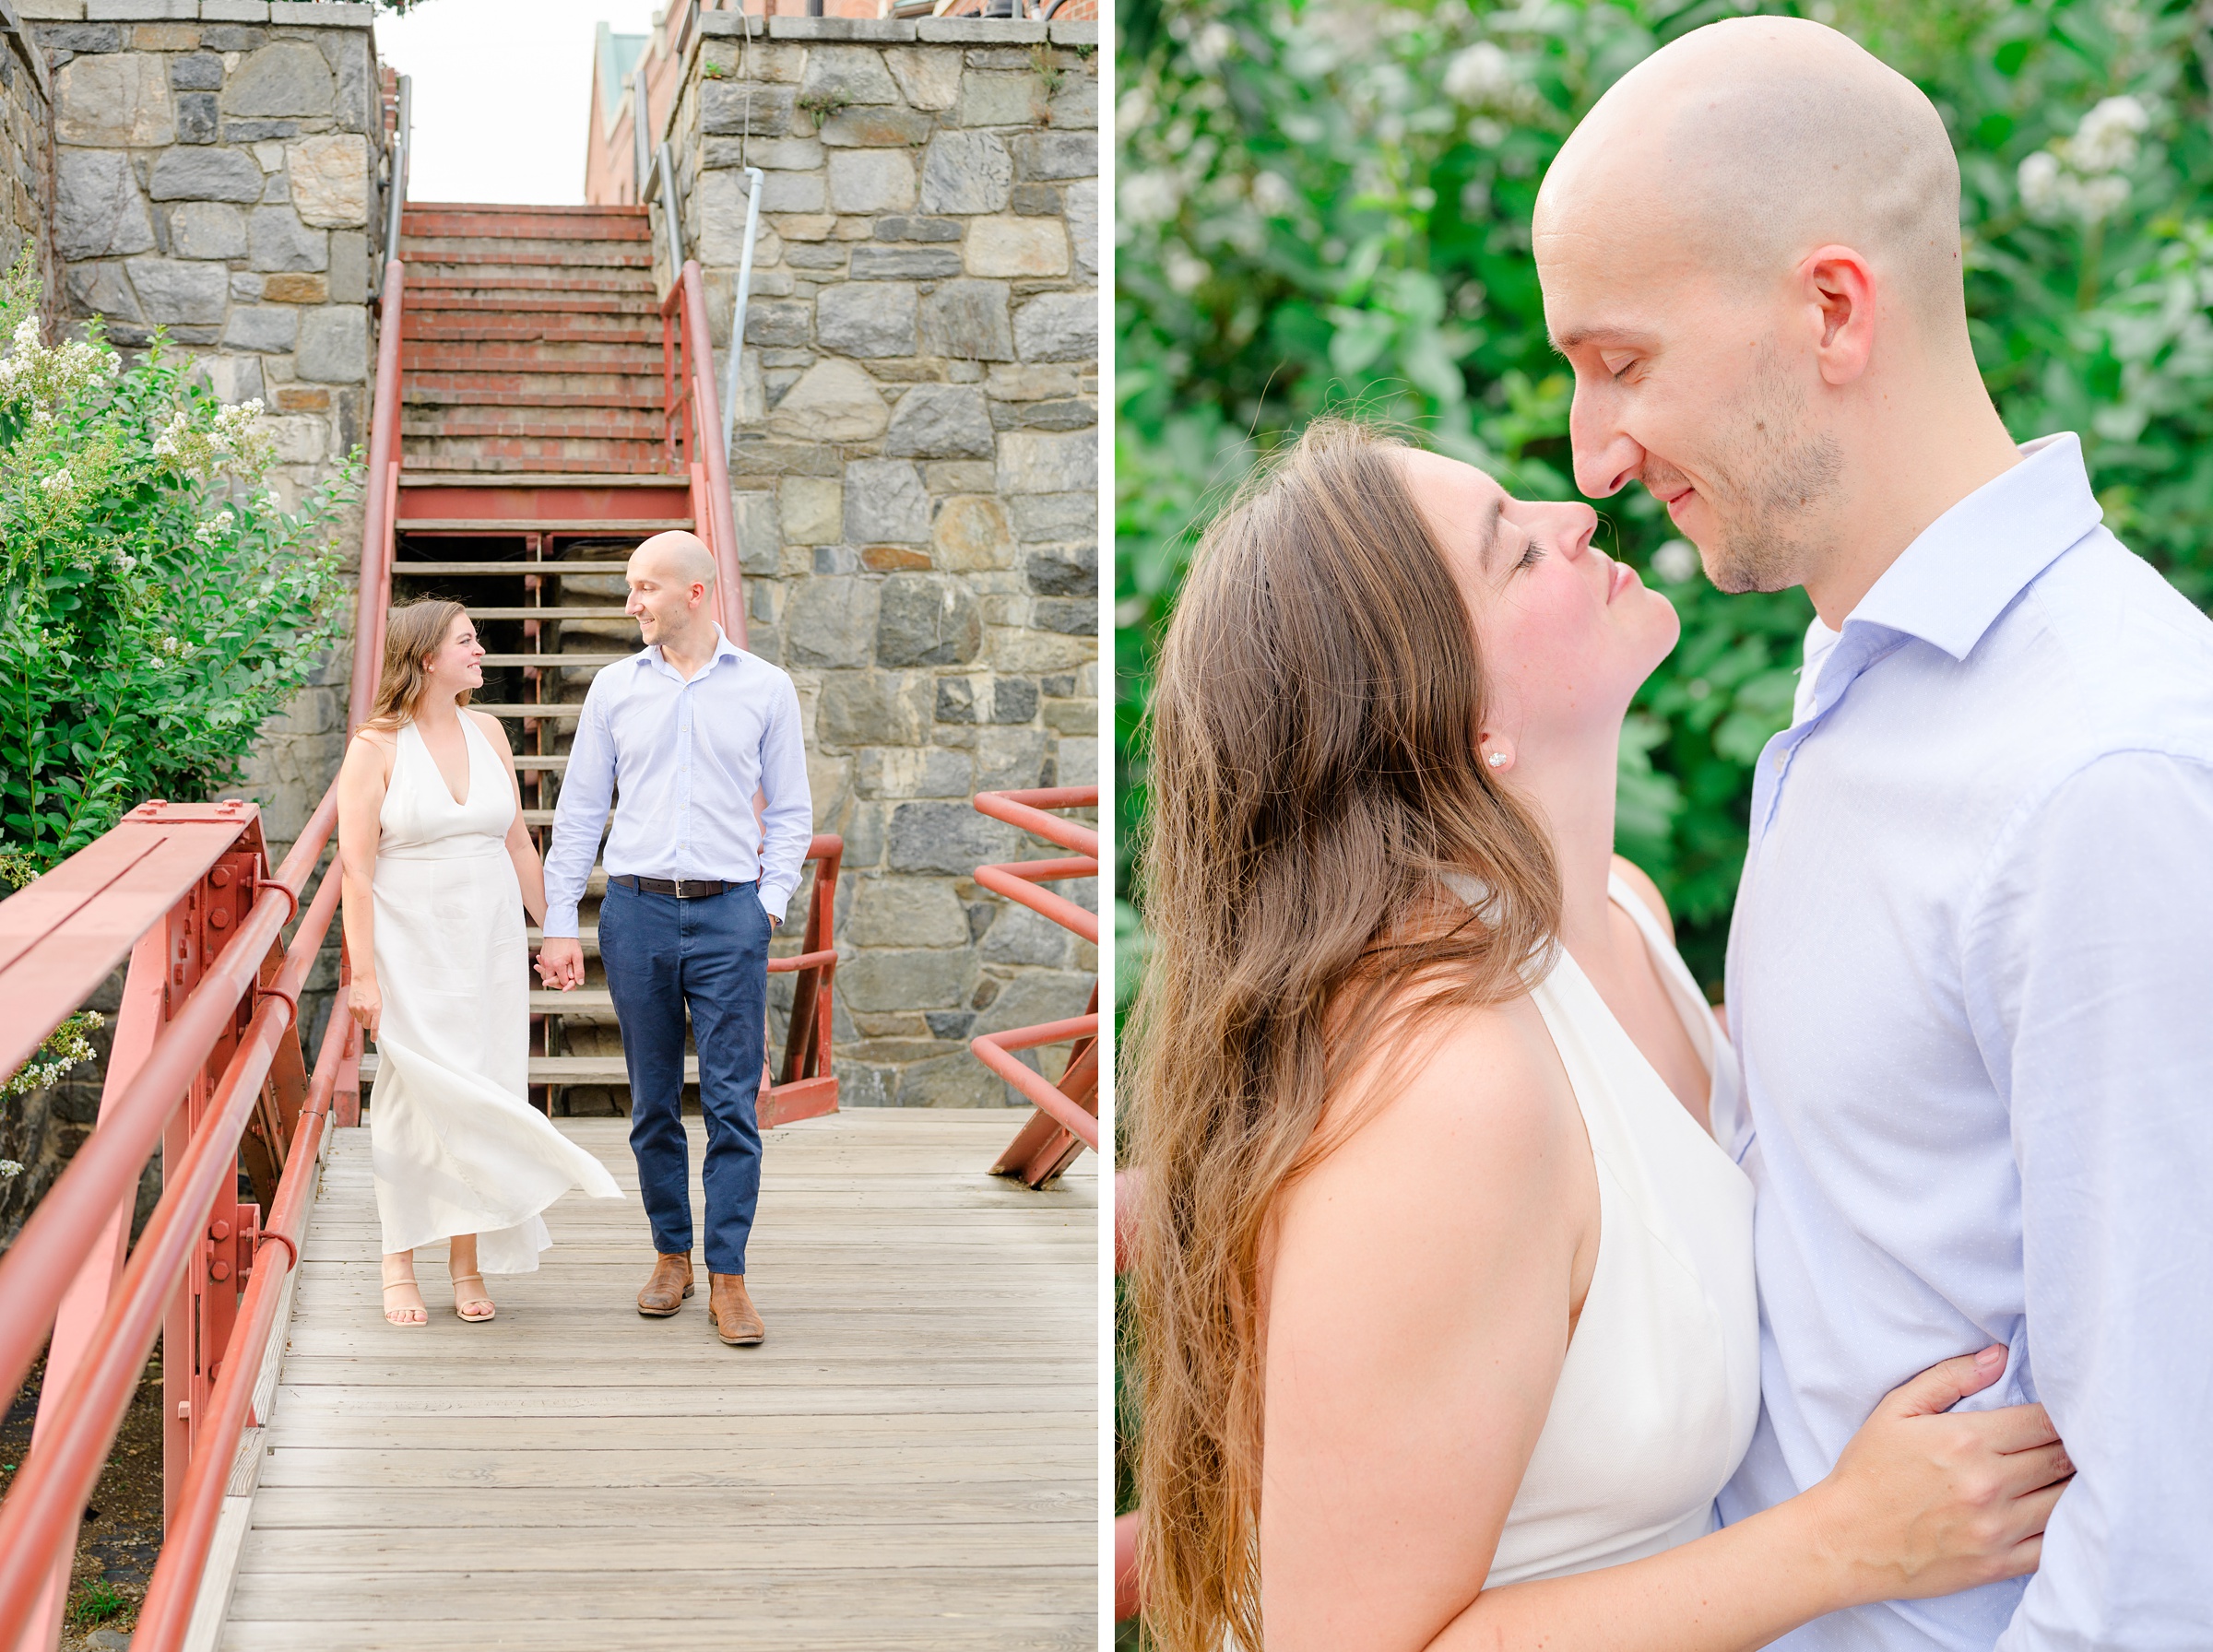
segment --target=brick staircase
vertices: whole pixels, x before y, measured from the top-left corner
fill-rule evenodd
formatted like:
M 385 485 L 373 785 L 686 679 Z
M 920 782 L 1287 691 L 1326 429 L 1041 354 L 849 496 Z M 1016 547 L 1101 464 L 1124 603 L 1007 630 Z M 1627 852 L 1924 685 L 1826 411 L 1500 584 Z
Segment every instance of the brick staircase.
M 401 430 L 406 467 L 445 472 L 654 474 L 665 468 L 661 324 L 654 286 L 650 225 L 645 207 L 433 206 L 408 206 L 403 218 L 400 255 L 408 266 Z

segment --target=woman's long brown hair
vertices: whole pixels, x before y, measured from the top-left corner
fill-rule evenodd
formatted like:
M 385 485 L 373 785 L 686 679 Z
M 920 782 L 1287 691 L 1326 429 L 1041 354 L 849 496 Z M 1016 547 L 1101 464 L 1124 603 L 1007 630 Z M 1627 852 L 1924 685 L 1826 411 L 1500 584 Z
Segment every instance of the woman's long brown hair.
M 1445 1011 L 1514 998 L 1556 936 L 1560 896 L 1550 843 L 1539 821 L 1494 782 L 1476 751 L 1483 702 L 1476 640 L 1466 606 L 1407 486 L 1402 442 L 1333 419 L 1317 422 L 1205 532 L 1165 641 L 1151 708 L 1150 821 L 1142 837 L 1142 907 L 1154 944 L 1133 1017 L 1125 1102 L 1132 1117 L 1131 1158 L 1144 1177 L 1131 1285 L 1138 1319 L 1142 1586 L 1151 1636 L 1166 1652 L 1261 1647 L 1258 1539 L 1263 1391 L 1260 1273 L 1264 1233 L 1280 1193 L 1321 1155 L 1324 1103 L 1380 1045 L 1396 1057 Z M 1443 894 L 1441 875 L 1474 878 L 1488 893 L 1475 911 Z
M 384 654 L 373 714 L 365 726 L 390 730 L 414 719 L 427 687 L 423 661 L 443 647 L 455 620 L 466 617 L 466 607 L 456 601 L 431 598 L 391 609 L 387 615 Z M 467 706 L 471 692 L 465 689 L 456 695 L 456 706 Z

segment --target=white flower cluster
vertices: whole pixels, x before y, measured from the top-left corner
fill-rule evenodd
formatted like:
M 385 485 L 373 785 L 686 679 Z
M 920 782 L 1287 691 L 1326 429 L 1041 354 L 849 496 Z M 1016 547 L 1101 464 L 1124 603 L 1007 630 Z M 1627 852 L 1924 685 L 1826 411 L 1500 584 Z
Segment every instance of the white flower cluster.
M 152 445 L 153 454 L 179 472 L 205 477 L 219 469 L 257 476 L 273 458 L 273 439 L 262 422 L 263 402 L 254 397 L 243 403 L 219 408 L 209 431 L 195 430 L 187 411 L 176 410 Z
M 0 359 L 0 406 L 36 404 L 33 419 L 42 424 L 51 420 L 49 405 L 68 400 L 120 371 L 114 351 L 77 339 L 51 349 L 45 347 L 38 317 L 26 314 L 14 330 L 8 353 Z
M 195 531 L 195 538 L 204 546 L 211 546 L 218 539 L 230 532 L 236 520 L 233 513 L 226 508 L 203 523 Z
M 2111 217 L 2127 203 L 2131 190 L 2124 173 L 2137 159 L 2140 136 L 2150 125 L 2149 114 L 2136 98 L 2124 95 L 2105 99 L 2084 115 L 2072 137 L 2060 138 L 2021 161 L 2017 180 L 2023 207 L 2034 218 L 2047 222 L 2073 217 L 2088 226 Z
M 0 1085 L 0 1096 L 18 1095 L 50 1085 L 94 1054 L 87 1034 L 105 1024 L 104 1017 L 96 1011 L 84 1011 L 65 1021 L 44 1042 L 36 1056 Z M 21 1166 L 17 1164 L 15 1170 L 4 1173 L 10 1177 L 20 1173 Z
M 22 1174 L 25 1166 L 19 1162 L 10 1160 L 0 1160 L 0 1180 L 11 1180 Z
M 189 659 L 196 651 L 196 645 L 172 635 L 164 635 L 148 649 L 146 656 L 149 665 L 155 669 L 163 669 Z
M 1495 43 L 1485 41 L 1467 47 L 1453 55 L 1445 70 L 1442 85 L 1447 95 L 1459 102 L 1482 109 L 1508 101 L 1516 88 L 1510 61 L 1506 52 Z

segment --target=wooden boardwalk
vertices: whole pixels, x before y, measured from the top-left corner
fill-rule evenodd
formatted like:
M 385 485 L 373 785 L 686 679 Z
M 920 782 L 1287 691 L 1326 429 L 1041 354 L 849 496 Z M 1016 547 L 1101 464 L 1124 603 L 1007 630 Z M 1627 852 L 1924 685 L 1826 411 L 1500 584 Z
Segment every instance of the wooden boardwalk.
M 235 1584 L 214 1645 L 238 1652 L 455 1652 L 507 1646 L 552 1652 L 714 1648 L 1091 1648 L 1098 1625 L 1097 1177 L 1089 1154 L 1043 1195 L 986 1174 L 1020 1116 L 1016 1113 L 852 1111 L 770 1131 L 748 1280 L 770 1333 L 759 1349 L 724 1348 L 707 1324 L 705 1280 L 675 1319 L 646 1320 L 633 1309 L 652 1253 L 622 1119 L 561 1119 L 558 1126 L 601 1158 L 626 1193 L 621 1202 L 569 1196 L 547 1214 L 556 1243 L 535 1275 L 490 1278 L 499 1318 L 468 1326 L 451 1316 L 443 1247 L 417 1253 L 430 1326 L 395 1329 L 379 1318 L 378 1240 L 366 1129 L 337 1132 L 309 1228 L 273 1409 L 233 1478 Z M 701 1130 L 693 1122 L 694 1209 Z

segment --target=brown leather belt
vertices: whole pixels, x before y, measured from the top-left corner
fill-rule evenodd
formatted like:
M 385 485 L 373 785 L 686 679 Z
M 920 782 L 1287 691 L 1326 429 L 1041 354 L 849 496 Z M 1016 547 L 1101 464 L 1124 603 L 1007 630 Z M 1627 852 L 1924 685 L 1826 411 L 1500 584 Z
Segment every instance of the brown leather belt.
M 745 888 L 750 884 L 705 879 L 667 879 L 623 875 L 609 877 L 609 882 L 638 891 L 672 896 L 680 900 L 718 896 L 731 890 Z

